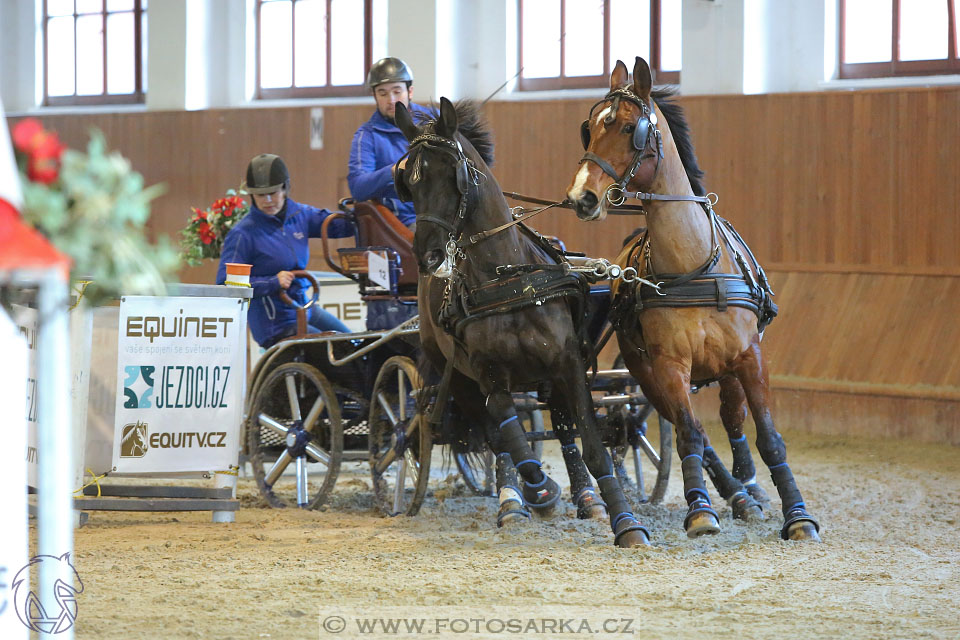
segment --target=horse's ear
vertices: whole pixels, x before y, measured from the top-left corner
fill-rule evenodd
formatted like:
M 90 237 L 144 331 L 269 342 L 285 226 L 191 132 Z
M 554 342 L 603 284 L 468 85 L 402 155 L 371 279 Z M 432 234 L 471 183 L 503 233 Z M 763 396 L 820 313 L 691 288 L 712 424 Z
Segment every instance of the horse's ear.
M 645 100 L 649 98 L 652 85 L 652 80 L 651 71 L 646 61 L 642 57 L 636 56 L 633 74 L 634 82 L 633 89 L 634 93 Z
M 414 124 L 411 114 L 402 102 L 397 102 L 395 112 L 395 122 L 408 141 L 412 141 L 419 133 L 418 127 Z
M 628 71 L 626 66 L 619 58 L 611 74 L 610 85 L 611 91 L 620 88 L 628 83 Z
M 452 138 L 456 132 L 458 127 L 458 120 L 455 108 L 451 101 L 445 97 L 441 97 L 440 106 L 440 115 L 437 121 L 437 133 L 443 137 Z

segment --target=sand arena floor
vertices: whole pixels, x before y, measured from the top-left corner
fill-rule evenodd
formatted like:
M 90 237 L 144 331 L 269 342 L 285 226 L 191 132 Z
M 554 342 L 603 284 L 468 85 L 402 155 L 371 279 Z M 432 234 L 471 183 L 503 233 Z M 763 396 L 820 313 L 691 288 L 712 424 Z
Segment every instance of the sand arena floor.
M 723 533 L 694 541 L 685 538 L 678 463 L 663 505 L 638 507 L 640 518 L 652 533 L 651 549 L 617 550 L 606 523 L 576 520 L 572 505 L 555 518 L 508 530 L 495 528 L 496 500 L 469 496 L 455 474 L 440 479 L 418 517 L 385 519 L 373 513 L 366 468 L 343 472 L 330 507 L 323 511 L 275 510 L 261 507 L 252 479 L 240 479 L 241 507 L 235 524 L 211 524 L 209 513 L 143 514 L 96 512 L 76 534 L 75 563 L 84 585 L 76 628 L 77 638 L 200 638 L 495 637 L 600 637 L 689 638 L 958 638 L 960 590 L 960 457 L 956 448 L 800 434 L 784 429 L 791 463 L 811 510 L 823 522 L 823 544 L 781 542 L 779 508 L 763 523 L 734 523 L 726 506 L 721 509 Z M 379 617 L 425 618 L 429 624 L 419 632 L 362 633 L 357 621 Z M 512 618 L 523 621 L 571 620 L 568 626 L 506 627 L 495 622 Z M 557 481 L 566 481 L 555 443 L 547 443 L 546 457 Z M 761 483 L 774 495 L 769 476 L 761 472 Z M 337 634 L 337 618 L 347 626 Z

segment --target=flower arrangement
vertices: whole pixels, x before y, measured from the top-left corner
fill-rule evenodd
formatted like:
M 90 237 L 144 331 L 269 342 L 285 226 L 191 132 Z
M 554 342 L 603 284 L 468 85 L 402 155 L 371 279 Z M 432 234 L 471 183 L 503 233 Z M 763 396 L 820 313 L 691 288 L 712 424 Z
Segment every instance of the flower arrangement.
M 227 234 L 249 211 L 249 203 L 244 199 L 245 191 L 228 189 L 225 197 L 217 200 L 209 207 L 203 210 L 192 208 L 193 215 L 189 219 L 187 226 L 181 230 L 181 255 L 188 264 L 197 265 L 207 258 L 219 259 L 222 250 L 223 242 Z
M 155 244 L 147 240 L 144 226 L 150 216 L 150 201 L 163 191 L 159 186 L 144 187 L 143 179 L 120 154 L 107 152 L 103 134 L 92 131 L 86 153 L 67 148 L 54 132 L 46 130 L 36 118 L 27 118 L 17 123 L 11 135 L 23 190 L 22 219 L 47 237 L 55 247 L 73 260 L 72 280 L 92 281 L 84 290 L 84 297 L 93 304 L 127 294 L 163 295 L 166 290 L 166 282 L 175 281 L 179 260 L 175 249 L 166 237 L 161 236 Z

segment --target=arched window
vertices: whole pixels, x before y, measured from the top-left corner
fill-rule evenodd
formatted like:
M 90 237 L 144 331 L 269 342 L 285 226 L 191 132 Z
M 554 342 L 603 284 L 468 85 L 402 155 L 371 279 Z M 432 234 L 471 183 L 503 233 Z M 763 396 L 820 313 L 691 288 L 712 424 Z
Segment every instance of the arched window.
M 957 19 L 959 0 L 840 0 L 840 52 L 839 77 L 847 78 L 881 77 L 960 73 Z
M 44 0 L 43 7 L 44 66 L 44 105 L 61 105 L 139 103 L 144 101 L 146 86 L 145 79 L 147 0 Z
M 678 83 L 681 63 L 681 0 L 519 0 L 519 62 L 521 70 L 518 82 L 519 90 L 567 89 L 604 86 L 617 59 L 623 60 L 631 71 L 635 56 L 641 56 L 650 64 L 656 84 Z
M 364 83 L 371 63 L 372 39 L 372 0 L 257 0 L 257 98 L 283 98 L 366 95 Z

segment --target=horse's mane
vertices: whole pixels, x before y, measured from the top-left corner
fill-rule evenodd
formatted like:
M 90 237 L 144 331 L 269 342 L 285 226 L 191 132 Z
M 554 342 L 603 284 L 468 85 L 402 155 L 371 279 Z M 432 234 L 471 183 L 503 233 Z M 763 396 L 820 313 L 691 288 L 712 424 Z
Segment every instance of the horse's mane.
M 668 87 L 657 87 L 651 93 L 653 99 L 665 117 L 672 134 L 682 163 L 685 169 L 694 194 L 702 197 L 706 193 L 702 180 L 704 172 L 699 168 L 688 124 L 682 109 L 673 99 L 676 94 L 676 89 Z
M 457 114 L 458 130 L 473 146 L 487 165 L 492 166 L 494 162 L 494 145 L 493 134 L 489 123 L 481 111 L 479 103 L 474 100 L 466 99 L 455 102 L 454 106 Z M 439 112 L 439 104 L 430 104 L 430 115 L 421 115 L 418 123 L 433 132 Z

